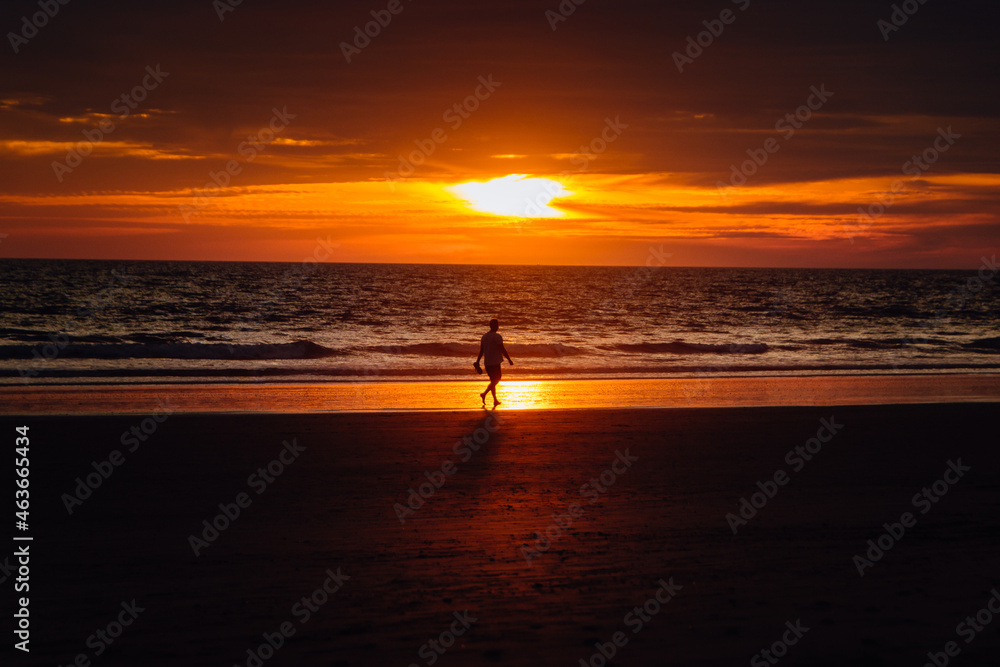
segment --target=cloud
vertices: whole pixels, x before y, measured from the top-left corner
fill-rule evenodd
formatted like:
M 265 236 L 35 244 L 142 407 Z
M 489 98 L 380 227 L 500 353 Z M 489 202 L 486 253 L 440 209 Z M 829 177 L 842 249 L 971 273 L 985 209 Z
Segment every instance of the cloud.
M 280 146 L 309 147 L 344 146 L 355 146 L 364 143 L 359 139 L 339 139 L 335 140 L 325 139 L 294 139 L 287 137 L 278 137 L 273 141 L 273 145 Z
M 21 156 L 64 155 L 72 151 L 81 152 L 81 145 L 88 156 L 92 154 L 104 157 L 134 157 L 152 160 L 168 160 L 191 159 L 192 156 L 163 150 L 152 145 L 110 140 L 94 142 L 84 141 L 60 141 L 38 140 L 29 141 L 15 140 L 0 140 L 0 154 L 7 153 Z

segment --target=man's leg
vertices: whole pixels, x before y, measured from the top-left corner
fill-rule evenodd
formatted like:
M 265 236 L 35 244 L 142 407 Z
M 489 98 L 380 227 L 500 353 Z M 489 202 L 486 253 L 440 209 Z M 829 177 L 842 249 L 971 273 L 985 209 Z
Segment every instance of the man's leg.
M 489 387 L 493 397 L 494 403 L 494 408 L 501 403 L 497 398 L 496 391 L 496 387 L 502 377 L 500 365 L 491 368 L 491 383 Z
M 490 393 L 491 388 L 494 386 L 494 382 L 491 379 L 490 383 L 484 391 L 480 395 L 484 408 L 485 406 L 485 401 L 486 395 Z

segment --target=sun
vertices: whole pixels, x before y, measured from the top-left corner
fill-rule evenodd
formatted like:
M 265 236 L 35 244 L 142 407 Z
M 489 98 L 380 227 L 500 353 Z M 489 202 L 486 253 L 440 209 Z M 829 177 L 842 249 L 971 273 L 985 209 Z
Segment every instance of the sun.
M 444 189 L 463 200 L 472 208 L 478 211 L 500 216 L 524 218 L 548 218 L 565 216 L 564 212 L 548 205 L 554 199 L 563 198 L 574 194 L 557 181 L 545 178 L 529 178 L 523 174 L 513 174 L 484 182 L 475 181 L 458 184 Z

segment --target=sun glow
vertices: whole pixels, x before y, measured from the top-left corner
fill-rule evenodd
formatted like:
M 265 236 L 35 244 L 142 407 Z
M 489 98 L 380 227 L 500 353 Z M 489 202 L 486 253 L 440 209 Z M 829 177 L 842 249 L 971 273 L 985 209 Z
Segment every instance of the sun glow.
M 543 218 L 562 217 L 565 213 L 548 205 L 554 199 L 563 198 L 574 194 L 557 181 L 545 178 L 529 178 L 523 174 L 513 174 L 484 182 L 475 181 L 463 183 L 445 188 L 449 192 L 463 200 L 472 208 L 481 212 L 502 216 L 524 218 Z

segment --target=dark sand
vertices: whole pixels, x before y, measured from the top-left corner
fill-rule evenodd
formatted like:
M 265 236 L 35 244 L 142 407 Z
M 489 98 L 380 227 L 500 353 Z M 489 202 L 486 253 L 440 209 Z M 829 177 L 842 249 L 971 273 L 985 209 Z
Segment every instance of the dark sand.
M 98 665 L 247 665 L 247 651 L 287 620 L 296 632 L 264 665 L 428 665 L 417 651 L 449 628 L 454 612 L 467 610 L 479 620 L 438 660 L 437 665 L 578 665 L 619 630 L 629 638 L 610 665 L 743 665 L 783 636 L 787 620 L 810 629 L 779 663 L 793 665 L 924 665 L 928 653 L 956 640 L 962 650 L 954 665 L 994 665 L 1000 652 L 999 617 L 966 645 L 955 625 L 985 606 L 992 588 L 1000 586 L 1000 465 L 996 404 L 903 406 L 633 410 L 508 411 L 499 430 L 465 463 L 451 451 L 454 443 L 482 426 L 483 412 L 296 415 L 172 415 L 69 517 L 60 497 L 120 444 L 121 433 L 142 422 L 141 416 L 1 418 L 1 429 L 13 449 L 15 425 L 28 424 L 32 441 L 32 650 L 30 663 L 17 653 L 12 664 L 69 664 L 81 652 Z M 851 558 L 908 510 L 918 521 L 887 554 L 860 578 Z M 779 468 L 792 478 L 735 536 L 724 517 Z M 187 538 L 241 492 L 248 492 L 253 503 L 197 558 Z M 402 526 L 392 508 L 448 458 L 459 468 Z M 122 602 L 134 599 L 146 611 L 98 658 L 86 638 L 116 617 Z M 529 565 L 520 552 L 559 513 L 582 500 L 585 512 Z M 248 484 L 248 476 L 277 457 L 285 440 L 294 438 L 307 449 L 259 496 Z M 784 459 L 787 452 L 815 435 L 823 417 L 845 425 L 797 474 Z M 683 587 L 636 635 L 623 617 L 652 596 L 662 577 Z M 960 458 L 969 470 L 925 516 L 910 501 Z M 304 625 L 291 608 L 323 583 L 328 568 L 351 577 Z M 590 505 L 579 487 L 602 473 L 624 448 L 639 459 Z

